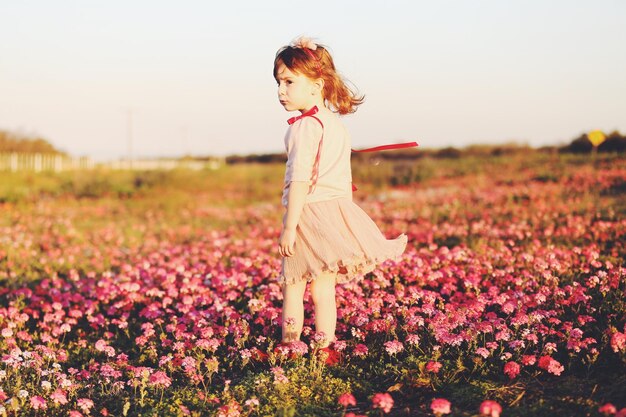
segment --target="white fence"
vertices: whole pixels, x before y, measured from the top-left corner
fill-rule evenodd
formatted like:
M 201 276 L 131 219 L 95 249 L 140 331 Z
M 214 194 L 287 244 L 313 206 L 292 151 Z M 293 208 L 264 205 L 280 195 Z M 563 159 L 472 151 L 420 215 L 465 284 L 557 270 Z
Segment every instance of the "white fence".
M 55 154 L 0 153 L 0 171 L 9 171 L 13 172 L 24 171 L 40 172 L 51 171 L 55 172 L 75 170 L 105 169 L 122 170 L 169 170 L 181 168 L 194 170 L 211 169 L 217 169 L 225 163 L 224 158 L 213 158 L 206 161 L 175 159 L 147 159 L 121 160 L 99 163 L 94 162 L 91 158 L 85 157 L 76 158 Z

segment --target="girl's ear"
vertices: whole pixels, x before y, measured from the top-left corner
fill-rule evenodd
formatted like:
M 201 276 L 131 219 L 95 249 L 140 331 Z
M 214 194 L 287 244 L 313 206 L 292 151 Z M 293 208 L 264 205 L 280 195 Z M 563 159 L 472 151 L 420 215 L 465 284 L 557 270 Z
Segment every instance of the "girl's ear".
M 315 91 L 319 92 L 321 95 L 324 89 L 324 81 L 321 77 L 314 81 Z

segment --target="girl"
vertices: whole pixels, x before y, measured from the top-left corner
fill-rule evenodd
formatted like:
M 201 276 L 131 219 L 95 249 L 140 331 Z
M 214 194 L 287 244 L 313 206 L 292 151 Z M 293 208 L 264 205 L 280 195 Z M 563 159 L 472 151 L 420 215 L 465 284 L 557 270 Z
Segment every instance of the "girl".
M 327 362 L 332 363 L 338 359 L 337 353 L 328 346 L 334 341 L 337 316 L 335 297 L 335 284 L 345 282 L 371 271 L 384 260 L 398 258 L 406 247 L 407 237 L 403 234 L 392 240 L 387 240 L 367 214 L 352 201 L 351 154 L 350 135 L 337 115 L 353 114 L 364 99 L 355 95 L 336 71 L 332 58 L 327 49 L 306 38 L 301 38 L 279 50 L 274 61 L 273 75 L 278 84 L 278 100 L 287 111 L 300 111 L 300 115 L 290 119 L 285 141 L 288 158 L 285 175 L 282 203 L 286 208 L 279 244 L 279 253 L 283 257 L 280 279 L 283 289 L 282 344 L 286 345 L 299 340 L 303 325 L 303 300 L 307 282 L 311 282 L 310 291 L 314 303 L 316 332 L 324 337 L 318 346 L 328 353 Z

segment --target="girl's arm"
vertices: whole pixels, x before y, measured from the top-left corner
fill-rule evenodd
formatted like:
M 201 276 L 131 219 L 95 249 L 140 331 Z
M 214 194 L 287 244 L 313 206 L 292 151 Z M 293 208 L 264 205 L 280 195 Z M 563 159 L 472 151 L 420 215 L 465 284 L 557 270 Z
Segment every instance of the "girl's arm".
M 288 196 L 286 217 L 282 232 L 279 241 L 279 254 L 282 256 L 293 256 L 294 252 L 294 247 L 296 235 L 296 230 L 309 189 L 309 183 L 302 181 L 294 181 L 290 183 Z

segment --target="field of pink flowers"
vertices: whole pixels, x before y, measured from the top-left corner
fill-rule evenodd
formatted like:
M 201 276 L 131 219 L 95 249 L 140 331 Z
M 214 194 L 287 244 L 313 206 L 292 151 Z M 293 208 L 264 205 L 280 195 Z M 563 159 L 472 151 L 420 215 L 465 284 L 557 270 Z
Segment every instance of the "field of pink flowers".
M 408 247 L 400 262 L 388 262 L 361 280 L 337 288 L 339 318 L 336 348 L 343 352 L 343 362 L 330 368 L 316 357 L 311 305 L 307 296 L 303 356 L 271 354 L 267 361 L 258 361 L 258 352 L 272 352 L 280 336 L 281 290 L 275 281 L 280 267 L 276 246 L 282 213 L 279 202 L 281 168 L 268 167 L 263 183 L 242 184 L 240 178 L 224 190 L 193 188 L 188 180 L 182 190 L 155 189 L 129 198 L 74 198 L 65 194 L 0 205 L 0 416 L 382 416 L 484 416 L 626 415 L 626 160 L 617 158 L 596 161 L 595 167 L 583 158 L 563 162 L 545 158 L 539 163 L 482 160 L 480 172 L 444 170 L 424 181 L 400 188 L 369 188 L 364 182 L 354 197 L 389 237 L 405 231 L 409 237 Z M 240 187 L 273 187 L 278 191 L 268 198 L 250 202 Z M 245 170 L 245 165 L 224 169 Z

